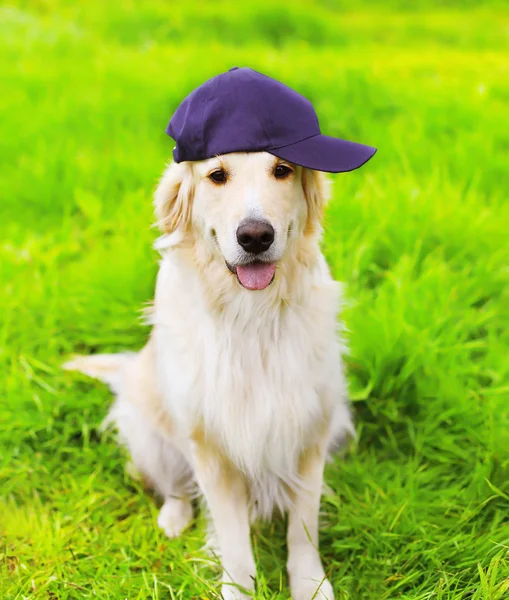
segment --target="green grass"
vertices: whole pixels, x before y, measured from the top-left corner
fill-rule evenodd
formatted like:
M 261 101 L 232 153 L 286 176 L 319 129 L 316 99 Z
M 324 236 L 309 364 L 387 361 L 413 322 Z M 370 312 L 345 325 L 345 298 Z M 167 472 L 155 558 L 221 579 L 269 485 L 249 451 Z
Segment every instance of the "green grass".
M 162 131 L 183 96 L 206 78 L 235 65 L 248 65 L 281 79 L 304 93 L 315 103 L 324 131 L 378 146 L 378 155 L 362 171 L 336 176 L 334 197 L 327 214 L 324 248 L 336 277 L 347 283 L 348 304 L 344 315 L 350 335 L 349 378 L 359 433 L 358 444 L 327 468 L 328 493 L 323 501 L 322 554 L 339 599 L 502 600 L 509 597 L 509 208 L 509 9 L 502 3 L 400 1 L 378 2 L 293 2 L 278 6 L 268 0 L 210 2 L 33 0 L 11 3 L 0 8 L 1 135 L 0 140 L 0 593 L 1 599 L 185 599 L 218 597 L 217 568 L 203 551 L 204 518 L 181 539 L 169 542 L 156 528 L 157 502 L 125 473 L 125 458 L 110 435 L 100 441 L 98 429 L 111 397 L 104 386 L 60 371 L 60 364 L 70 354 L 141 347 L 148 333 L 139 320 L 140 310 L 151 297 L 157 265 L 153 242 L 151 192 L 173 145 Z M 287 598 L 283 522 L 255 528 L 254 545 L 260 568 L 257 598 Z

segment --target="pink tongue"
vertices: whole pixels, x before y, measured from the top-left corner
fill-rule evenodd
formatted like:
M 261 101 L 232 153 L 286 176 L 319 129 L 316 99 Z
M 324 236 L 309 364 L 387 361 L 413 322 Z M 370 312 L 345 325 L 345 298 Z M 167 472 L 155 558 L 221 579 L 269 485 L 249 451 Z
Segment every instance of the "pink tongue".
M 236 271 L 240 283 L 246 288 L 250 290 L 264 290 L 271 282 L 275 272 L 275 264 L 254 263 L 249 265 L 237 266 Z

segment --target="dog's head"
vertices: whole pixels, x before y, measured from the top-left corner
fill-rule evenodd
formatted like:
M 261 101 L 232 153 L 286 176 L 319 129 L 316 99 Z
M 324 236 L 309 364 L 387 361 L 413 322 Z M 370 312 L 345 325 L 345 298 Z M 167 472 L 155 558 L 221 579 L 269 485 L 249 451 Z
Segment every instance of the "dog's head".
M 315 236 L 319 232 L 323 210 L 327 197 L 327 183 L 322 173 L 297 166 L 265 152 L 253 153 L 232 153 L 202 161 L 171 164 L 164 174 L 155 194 L 156 214 L 160 228 L 167 234 L 175 234 L 182 238 L 190 236 L 196 241 L 206 245 L 210 259 L 216 259 L 234 274 L 243 287 L 252 290 L 263 290 L 274 280 L 277 265 L 286 259 L 292 242 Z

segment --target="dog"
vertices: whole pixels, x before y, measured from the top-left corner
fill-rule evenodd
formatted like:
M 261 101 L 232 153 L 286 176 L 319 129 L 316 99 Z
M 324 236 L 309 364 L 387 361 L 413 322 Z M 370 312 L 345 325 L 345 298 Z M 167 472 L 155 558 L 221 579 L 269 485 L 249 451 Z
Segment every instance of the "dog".
M 318 551 L 319 510 L 324 466 L 330 451 L 354 432 L 341 356 L 344 350 L 336 319 L 340 304 L 340 284 L 334 281 L 320 249 L 323 211 L 329 196 L 329 184 L 324 173 L 299 166 L 264 152 L 233 152 L 204 160 L 169 164 L 155 192 L 155 214 L 163 236 L 155 243 L 162 256 L 150 318 L 151 335 L 141 352 L 79 357 L 65 365 L 108 383 L 116 397 L 107 419 L 114 423 L 137 468 L 164 499 L 157 521 L 169 537 L 178 536 L 193 520 L 192 498 L 197 488 L 206 501 L 223 569 L 221 594 L 224 599 L 248 599 L 254 589 L 256 568 L 250 543 L 250 524 L 257 518 L 269 519 L 275 510 L 288 514 L 288 574 L 293 600 L 334 599 L 333 589 L 325 574 Z

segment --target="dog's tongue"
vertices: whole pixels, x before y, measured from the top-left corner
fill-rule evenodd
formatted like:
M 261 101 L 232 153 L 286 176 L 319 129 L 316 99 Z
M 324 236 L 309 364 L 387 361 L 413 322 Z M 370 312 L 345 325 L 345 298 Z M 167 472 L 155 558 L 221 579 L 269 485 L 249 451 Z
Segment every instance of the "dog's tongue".
M 250 290 L 263 290 L 270 284 L 274 276 L 275 270 L 275 264 L 255 263 L 247 265 L 237 266 L 236 271 L 240 283 L 246 288 Z

